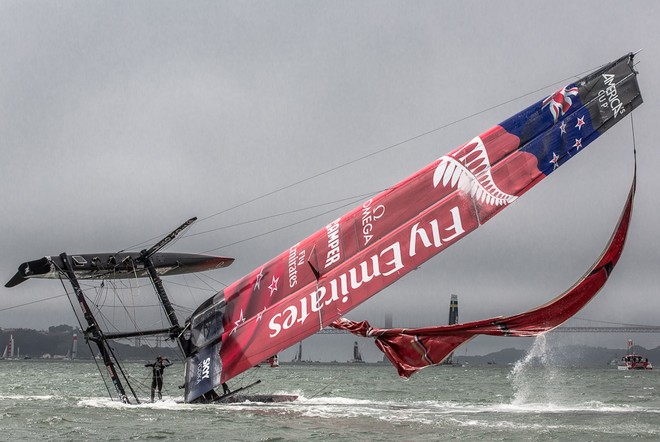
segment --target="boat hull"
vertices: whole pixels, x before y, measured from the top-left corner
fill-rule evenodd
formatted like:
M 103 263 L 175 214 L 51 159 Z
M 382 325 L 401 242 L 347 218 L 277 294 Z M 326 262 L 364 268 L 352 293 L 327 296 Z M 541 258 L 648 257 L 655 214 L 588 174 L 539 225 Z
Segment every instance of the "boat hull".
M 122 252 L 116 253 L 76 254 L 70 256 L 74 273 L 78 279 L 91 279 L 148 277 L 148 275 L 144 262 L 140 260 L 142 256 L 141 252 Z M 205 271 L 229 266 L 235 260 L 231 258 L 200 254 L 165 252 L 159 252 L 150 257 L 159 276 L 170 276 Z M 60 270 L 65 267 L 60 256 L 48 256 L 37 260 L 25 262 L 19 266 L 18 271 L 4 287 L 13 287 L 31 278 L 60 278 Z

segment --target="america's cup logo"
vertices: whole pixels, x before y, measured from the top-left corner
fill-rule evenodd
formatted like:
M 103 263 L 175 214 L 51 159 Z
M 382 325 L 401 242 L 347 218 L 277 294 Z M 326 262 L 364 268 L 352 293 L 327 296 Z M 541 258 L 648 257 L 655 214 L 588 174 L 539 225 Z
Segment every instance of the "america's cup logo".
M 491 166 L 485 146 L 480 137 L 476 137 L 454 153 L 442 157 L 434 173 L 433 184 L 437 188 L 440 184 L 444 187 L 457 188 L 465 192 L 469 192 L 472 198 L 481 203 L 498 206 L 512 203 L 517 197 L 501 190 L 494 181 L 491 172 Z

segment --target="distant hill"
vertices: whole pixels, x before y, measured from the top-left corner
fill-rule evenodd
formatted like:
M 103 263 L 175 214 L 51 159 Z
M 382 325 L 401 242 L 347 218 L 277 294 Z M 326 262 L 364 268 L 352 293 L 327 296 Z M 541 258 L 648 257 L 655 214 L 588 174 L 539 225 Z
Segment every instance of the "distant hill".
M 77 359 L 92 359 L 92 353 L 84 338 L 83 332 L 66 325 L 49 328 L 49 331 L 40 331 L 29 329 L 0 330 L 0 356 L 13 334 L 15 346 L 14 355 L 20 350 L 20 356 L 36 359 L 48 354 L 52 357 L 64 357 L 69 353 L 72 347 L 73 333 L 77 334 L 78 339 L 77 352 Z M 154 348 L 144 345 L 138 347 L 114 342 L 112 348 L 122 360 L 153 360 L 158 354 L 174 360 L 181 358 L 177 348 L 165 347 Z M 95 354 L 99 352 L 94 343 L 90 343 Z
M 610 349 L 602 347 L 576 346 L 565 346 L 567 347 L 553 348 L 546 357 L 550 364 L 561 366 L 582 367 L 594 368 L 608 366 L 613 360 L 618 362 L 625 353 L 623 349 Z M 503 365 L 512 364 L 524 358 L 527 352 L 523 350 L 512 348 L 508 348 L 481 356 L 460 356 L 454 358 L 457 363 L 467 363 L 471 365 L 483 365 L 492 364 Z M 646 357 L 660 368 L 660 346 L 653 349 L 647 349 L 635 344 L 634 349 L 635 353 L 640 354 Z
M 21 356 L 29 356 L 33 358 L 40 358 L 45 354 L 63 357 L 71 350 L 73 333 L 78 335 L 78 359 L 92 359 L 92 353 L 85 342 L 83 332 L 68 325 L 49 327 L 49 331 L 40 331 L 29 329 L 0 330 L 0 355 L 9 341 L 10 335 L 14 336 L 15 346 L 20 349 Z M 604 367 L 612 361 L 618 360 L 625 354 L 625 350 L 583 346 L 568 346 L 564 347 L 554 347 L 546 357 L 551 364 L 562 366 L 587 367 Z M 138 347 L 119 343 L 113 343 L 113 349 L 122 360 L 153 360 L 157 354 L 168 357 L 173 360 L 180 359 L 180 354 L 176 347 L 162 347 L 154 348 L 144 345 Z M 481 356 L 455 356 L 453 361 L 461 363 L 467 362 L 471 365 L 483 365 L 492 364 L 503 365 L 512 364 L 525 357 L 526 351 L 513 348 L 508 348 Z M 636 345 L 633 351 L 646 357 L 660 369 L 660 346 L 653 349 L 646 349 Z M 97 353 L 96 346 L 92 343 L 93 352 Z

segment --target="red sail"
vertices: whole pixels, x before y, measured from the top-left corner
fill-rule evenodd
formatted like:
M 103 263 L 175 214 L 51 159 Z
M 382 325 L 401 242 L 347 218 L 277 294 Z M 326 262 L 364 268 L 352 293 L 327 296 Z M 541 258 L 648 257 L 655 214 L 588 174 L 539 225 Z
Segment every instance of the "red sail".
M 212 382 L 225 381 L 320 330 L 473 231 L 577 153 L 642 103 L 631 55 L 626 55 L 538 102 L 479 136 L 336 220 L 217 294 L 193 314 L 192 322 L 200 322 L 199 333 L 210 328 L 205 326 L 206 309 L 213 307 L 213 317 L 222 317 L 222 331 L 195 338 L 195 345 L 206 350 L 212 342 L 221 353 L 221 375 Z M 217 357 L 205 353 L 189 363 L 190 375 L 200 370 L 200 363 Z
M 375 343 L 395 366 L 400 376 L 407 378 L 424 367 L 441 363 L 452 352 L 459 346 L 477 335 L 512 336 L 534 336 L 548 331 L 560 325 L 574 315 L 592 299 L 605 284 L 612 270 L 620 258 L 627 235 L 631 216 L 635 189 L 635 178 L 625 206 L 613 235 L 599 259 L 574 286 L 547 304 L 517 315 L 493 318 L 462 324 L 411 329 L 380 329 L 371 327 L 367 321 L 356 322 L 343 318 L 333 323 L 333 327 L 346 330 L 358 335 L 375 338 Z

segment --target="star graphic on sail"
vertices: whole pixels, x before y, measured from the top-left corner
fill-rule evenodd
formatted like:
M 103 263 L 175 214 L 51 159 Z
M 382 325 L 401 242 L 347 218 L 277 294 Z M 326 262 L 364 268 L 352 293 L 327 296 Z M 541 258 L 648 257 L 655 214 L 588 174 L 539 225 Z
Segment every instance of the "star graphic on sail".
M 265 313 L 266 309 L 266 307 L 264 307 L 264 308 L 261 312 L 257 313 L 256 317 L 256 321 L 259 322 L 261 321 L 264 313 Z
M 575 144 L 572 146 L 575 147 L 577 151 L 578 150 L 582 147 L 582 138 L 578 139 L 576 137 Z
M 264 267 L 261 267 L 261 268 L 258 275 L 257 275 L 255 283 L 253 289 L 253 291 L 259 290 L 261 281 L 263 278 L 263 271 Z
M 570 108 L 572 104 L 571 96 L 575 96 L 578 95 L 578 87 L 573 87 L 571 88 L 565 87 L 552 94 L 543 101 L 542 108 L 548 106 L 553 116 L 555 122 L 557 122 L 560 116 L 565 115 Z
M 275 278 L 277 277 L 273 276 L 273 279 L 271 283 L 268 287 L 270 291 L 270 296 L 272 296 L 274 292 L 278 290 L 277 283 L 278 285 L 279 277 Z
M 560 126 L 560 135 L 566 134 L 566 122 L 564 121 L 563 120 Z
M 231 330 L 230 335 L 234 333 L 241 324 L 245 322 L 244 313 L 243 315 L 243 311 L 241 308 L 240 313 L 238 320 L 234 321 L 235 327 Z
M 575 127 L 576 127 L 581 130 L 583 125 L 586 124 L 584 120 L 585 117 L 584 116 L 577 118 L 577 123 Z

